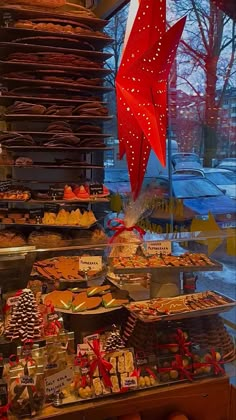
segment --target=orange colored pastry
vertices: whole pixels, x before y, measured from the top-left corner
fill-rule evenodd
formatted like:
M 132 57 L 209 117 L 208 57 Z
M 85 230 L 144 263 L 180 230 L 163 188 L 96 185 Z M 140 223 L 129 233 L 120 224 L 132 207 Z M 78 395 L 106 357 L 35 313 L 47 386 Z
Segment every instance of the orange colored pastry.
M 102 301 L 100 297 L 94 297 L 88 298 L 86 292 L 82 292 L 77 295 L 76 296 L 74 300 L 73 299 L 72 308 L 73 312 L 81 312 L 87 310 L 95 309 L 100 306 L 100 305 Z
M 113 298 L 112 294 L 111 293 L 107 293 L 102 297 L 103 303 L 103 304 L 105 307 L 106 308 L 112 308 L 116 307 L 121 306 L 128 303 L 129 301 L 126 299 L 119 299 Z
M 67 185 L 64 188 L 64 192 L 63 199 L 66 200 L 76 200 L 77 198 L 74 192 L 73 192 L 71 187 Z
M 104 293 L 109 291 L 110 289 L 110 285 L 107 285 L 103 286 L 94 286 L 87 289 L 87 295 L 89 296 L 100 295 Z
M 88 200 L 90 197 L 89 193 L 88 193 L 83 185 L 79 187 L 77 187 L 74 189 L 74 193 L 78 199 L 83 200 Z
M 50 293 L 44 298 L 44 304 L 52 304 L 55 308 L 62 309 L 66 309 L 66 310 L 70 309 L 73 298 L 73 293 L 69 291 L 54 291 Z

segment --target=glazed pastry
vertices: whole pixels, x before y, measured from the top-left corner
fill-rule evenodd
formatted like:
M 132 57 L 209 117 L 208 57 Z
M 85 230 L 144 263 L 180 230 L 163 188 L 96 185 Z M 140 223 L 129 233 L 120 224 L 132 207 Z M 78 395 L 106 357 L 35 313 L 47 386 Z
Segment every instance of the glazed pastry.
M 113 375 L 109 378 L 111 379 L 112 387 L 112 392 L 116 393 L 120 392 L 120 389 L 118 377 L 115 375 Z
M 123 356 L 119 356 L 118 359 L 118 372 L 121 373 L 125 373 L 123 372 L 128 371 L 125 367 L 125 357 Z
M 76 187 L 73 191 L 77 198 L 81 200 L 85 200 L 85 201 L 89 199 L 90 197 L 89 193 L 88 193 L 83 185 L 79 187 Z
M 72 188 L 70 186 L 66 185 L 64 188 L 64 192 L 63 199 L 66 200 L 76 200 L 77 198 L 74 192 L 72 192 Z
M 100 378 L 95 378 L 93 379 L 93 383 L 94 391 L 96 396 L 102 395 L 103 391 L 103 388 L 102 387 Z
M 133 372 L 134 368 L 134 362 L 133 355 L 131 351 L 127 351 L 127 353 L 126 351 L 124 355 L 125 363 L 125 371 L 128 372 Z
M 116 357 L 111 357 L 110 356 L 109 361 L 112 365 L 112 370 L 111 368 L 110 373 L 112 373 L 112 374 L 117 372 L 117 370 Z

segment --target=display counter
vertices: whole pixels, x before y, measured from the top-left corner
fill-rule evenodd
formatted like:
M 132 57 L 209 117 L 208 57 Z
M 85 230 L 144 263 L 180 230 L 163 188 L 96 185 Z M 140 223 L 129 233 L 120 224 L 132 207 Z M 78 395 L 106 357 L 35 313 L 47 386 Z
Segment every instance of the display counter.
M 230 386 L 228 378 L 223 378 L 202 380 L 194 384 L 185 384 L 134 393 L 127 396 L 112 397 L 105 400 L 98 400 L 92 403 L 85 403 L 59 408 L 51 407 L 46 407 L 41 414 L 37 416 L 37 419 L 53 419 L 64 420 L 69 416 L 71 420 L 102 420 L 136 412 L 142 413 L 142 420 L 164 420 L 166 416 L 172 412 L 181 412 L 185 413 L 193 420 L 233 420 L 234 417 L 230 417 L 228 412 L 230 403 Z M 232 402 L 232 411 L 233 409 L 233 400 Z

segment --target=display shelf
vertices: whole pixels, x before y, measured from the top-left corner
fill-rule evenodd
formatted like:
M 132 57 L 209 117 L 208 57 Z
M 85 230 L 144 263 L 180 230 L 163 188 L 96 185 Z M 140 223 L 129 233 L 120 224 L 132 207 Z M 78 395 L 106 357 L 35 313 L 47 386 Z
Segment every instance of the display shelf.
M 90 198 L 85 200 L 78 199 L 74 200 L 57 200 L 52 198 L 51 200 L 46 200 L 38 199 L 40 200 L 35 199 L 23 200 L 14 200 L 0 199 L 0 205 L 5 203 L 10 203 L 8 204 L 15 203 L 23 203 L 31 205 L 31 204 L 35 205 L 40 204 L 74 204 L 93 203 L 106 203 L 110 201 L 109 198 L 105 197 L 100 197 L 94 196 L 94 198 Z
M 117 268 L 112 265 L 112 261 L 110 261 L 112 271 L 116 274 L 123 274 L 148 273 L 152 274 L 158 272 L 163 273 L 167 272 L 168 273 L 178 273 L 182 272 L 199 271 L 222 271 L 223 269 L 223 265 L 218 262 L 212 259 L 213 265 L 208 265 L 200 266 L 196 265 L 182 266 L 177 266 L 179 267 L 173 266 L 169 266 L 143 267 L 121 268 Z
M 12 67 L 15 71 L 16 68 L 21 67 L 22 67 L 34 70 L 35 69 L 56 70 L 71 71 L 80 73 L 84 73 L 89 74 L 90 72 L 92 76 L 95 72 L 95 74 L 100 77 L 105 77 L 109 74 L 112 73 L 112 70 L 101 68 L 85 67 L 64 65 L 63 64 L 59 65 L 55 64 L 48 64 L 37 62 L 35 63 L 19 61 L 13 60 L 15 61 L 4 61 L 0 60 L 0 67 L 4 72 L 4 67 L 8 72 Z
M 3 165 L 0 165 L 0 166 L 16 168 L 21 169 L 25 169 L 36 168 L 41 169 L 45 168 L 50 169 L 92 169 L 104 169 L 104 167 L 99 165 L 86 165 L 80 164 L 82 165 L 56 165 L 44 164 L 36 165 L 36 164 L 25 166 L 16 165 L 12 164 L 7 164 Z
M 81 403 L 74 404 L 63 407 L 48 406 L 44 408 L 42 412 L 36 416 L 38 420 L 43 420 L 47 419 L 56 420 L 63 420 L 70 415 L 70 420 L 84 420 L 86 415 L 86 420 L 104 420 L 110 413 L 114 413 L 118 416 L 130 415 L 132 413 L 141 412 L 143 420 L 155 420 L 159 417 L 164 418 L 170 413 L 171 407 L 176 411 L 188 413 L 193 418 L 212 420 L 227 420 L 230 401 L 230 388 L 229 377 L 225 377 L 205 379 L 200 380 L 194 383 L 182 383 L 166 387 L 159 387 L 137 391 L 125 394 L 113 395 L 109 398 L 101 399 L 92 402 L 85 400 Z
M 51 132 L 47 132 L 27 131 L 19 131 L 15 132 L 11 131 L 1 131 L 2 134 L 18 134 L 35 136 L 44 137 L 51 137 L 56 134 L 64 134 L 62 135 L 72 134 L 79 137 L 85 137 L 104 138 L 109 138 L 113 136 L 110 134 L 87 132 L 55 132 L 57 133 Z
M 74 9 L 70 12 L 61 10 L 57 8 L 54 12 L 52 9 L 47 10 L 46 8 L 42 9 L 33 7 L 29 5 L 28 6 L 20 5 L 9 5 L 0 5 L 0 12 L 4 18 L 4 14 L 8 14 L 5 16 L 9 18 L 9 13 L 13 17 L 19 19 L 33 18 L 52 17 L 59 17 L 65 20 L 68 19 L 73 19 L 73 21 L 87 25 L 97 30 L 103 29 L 107 24 L 107 20 L 104 20 L 94 17 L 85 16 L 80 13 L 77 13 L 76 9 Z
M 2 95 L 0 95 L 0 104 L 4 106 L 8 106 L 10 105 L 15 101 L 36 102 L 40 101 L 41 104 L 54 102 L 53 103 L 59 103 L 66 104 L 66 103 L 75 105 L 82 104 L 90 104 L 94 102 L 93 100 L 85 99 L 66 99 L 53 97 L 53 91 L 51 96 L 49 97 L 40 96 L 20 95 L 9 95 L 2 92 Z M 101 104 L 106 105 L 107 103 L 108 102 L 100 101 Z M 67 94 L 70 92 L 74 92 L 74 90 L 68 90 L 67 88 Z
M 95 116 L 89 115 L 85 116 L 77 115 L 49 115 L 21 114 L 4 114 L 4 119 L 8 121 L 11 120 L 23 120 L 27 118 L 37 121 L 59 120 L 72 121 L 76 121 L 74 122 L 86 120 L 90 121 L 91 120 L 106 121 L 110 120 L 114 117 L 112 116 Z M 64 133 L 65 135 L 69 133 Z
M 69 83 L 63 82 L 52 81 L 40 80 L 36 79 L 12 78 L 4 76 L 0 76 L 0 80 L 2 80 L 2 82 L 7 82 L 9 86 L 10 85 L 14 85 L 25 84 L 35 86 L 33 85 L 40 86 L 52 86 L 65 88 L 69 88 L 74 87 L 83 91 L 87 91 L 88 90 L 92 92 L 98 92 L 103 93 L 112 91 L 113 89 L 112 87 L 100 86 L 101 85 L 95 86 L 97 85 L 82 84 L 74 82 Z
M 135 317 L 145 323 L 150 323 L 160 321 L 165 321 L 180 320 L 188 318 L 193 318 L 202 316 L 206 316 L 228 312 L 236 306 L 236 301 L 218 292 L 213 291 L 211 292 L 205 292 L 209 294 L 213 293 L 221 298 L 223 298 L 226 303 L 213 306 L 209 306 L 205 305 L 205 307 L 200 309 L 198 308 L 193 309 L 190 306 L 185 308 L 186 310 L 180 309 L 178 313 L 175 307 L 175 313 L 162 313 L 155 309 L 148 309 L 149 305 L 150 304 L 157 307 L 160 303 L 160 307 L 165 300 L 171 302 L 174 307 L 179 305 L 182 306 L 182 300 L 185 299 L 190 302 L 192 295 L 196 300 L 196 297 L 205 293 L 203 292 L 175 297 L 171 298 L 158 298 L 146 301 L 139 301 L 136 303 L 125 305 L 126 309 Z M 181 305 L 179 302 L 181 299 Z
M 0 35 L 6 38 L 10 36 L 12 39 L 16 38 L 18 34 L 22 34 L 22 36 L 49 36 L 51 35 L 60 37 L 61 36 L 68 36 L 76 40 L 85 41 L 89 42 L 96 46 L 96 48 L 101 49 L 115 41 L 106 34 L 102 35 L 95 34 L 93 35 L 91 30 L 91 34 L 87 34 L 79 33 L 78 34 L 67 32 L 59 32 L 42 30 L 23 28 L 19 28 L 8 26 L 0 28 Z M 70 20 L 66 23 L 70 24 Z
M 48 46 L 36 44 L 31 44 L 16 42 L 18 43 L 8 42 L 0 42 L 0 50 L 2 49 L 4 55 L 19 51 L 22 52 L 26 51 L 31 52 L 43 52 L 41 51 L 50 52 L 58 52 L 72 54 L 82 56 L 96 61 L 103 62 L 108 59 L 111 58 L 112 54 L 104 52 L 89 50 L 69 48 L 59 47 Z
M 113 150 L 113 148 L 112 148 L 101 146 L 94 147 L 94 146 L 88 147 L 90 146 L 84 147 L 74 147 L 66 145 L 64 147 L 44 146 L 6 146 L 2 145 L 1 147 L 10 151 L 16 150 L 16 151 L 20 150 L 31 151 L 35 151 L 52 152 L 52 150 L 65 152 L 70 151 L 87 152 L 85 153 L 91 152 L 91 153 L 95 151 L 102 151 Z
M 47 228 L 66 229 L 73 229 L 88 230 L 95 226 L 100 222 L 98 221 L 97 221 L 92 224 L 88 226 L 72 225 L 47 224 L 37 223 L 0 223 L 0 226 L 17 227 L 31 227 L 36 228 L 34 227 L 41 228 Z

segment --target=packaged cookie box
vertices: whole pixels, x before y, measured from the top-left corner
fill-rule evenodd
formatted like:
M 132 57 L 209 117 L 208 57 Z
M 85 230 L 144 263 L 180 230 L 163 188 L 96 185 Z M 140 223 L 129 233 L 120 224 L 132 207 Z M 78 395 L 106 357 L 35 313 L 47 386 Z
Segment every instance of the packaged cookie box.
M 122 349 L 110 352 L 105 352 L 97 358 L 92 354 L 88 354 L 88 364 L 85 360 L 85 355 L 79 370 L 76 369 L 75 377 L 73 385 L 74 391 L 79 397 L 83 399 L 104 397 L 110 395 L 137 389 L 138 378 L 135 375 L 136 367 L 133 349 Z
M 168 384 L 183 381 L 188 381 L 193 382 L 193 369 L 192 358 L 187 356 L 183 356 L 178 354 L 174 356 L 159 357 L 157 363 L 158 376 L 160 384 L 164 384 L 164 383 Z
M 221 376 L 225 374 L 224 361 L 222 357 L 222 353 L 220 349 L 214 350 L 216 349 L 201 349 L 198 347 L 194 347 L 192 355 L 193 361 L 193 375 L 194 379 L 200 379 L 206 377 L 217 376 Z
M 189 339 L 189 334 L 187 330 L 179 328 L 174 328 L 170 325 L 165 328 L 157 330 L 157 353 L 159 356 L 179 354 L 190 356 L 191 352 L 191 343 Z
M 104 353 L 104 359 L 110 366 L 108 364 L 108 376 L 110 380 L 110 386 L 107 385 L 109 381 L 102 373 L 98 366 L 96 368 L 93 372 L 92 377 L 92 384 L 94 391 L 95 396 L 97 397 L 108 394 L 113 393 L 127 392 L 137 388 L 137 377 L 134 376 L 135 368 L 136 368 L 134 354 L 132 349 L 121 349 L 114 351 Z M 93 360 L 90 361 L 93 363 Z M 91 363 L 90 368 L 91 370 Z
M 157 358 L 155 354 L 151 353 L 148 354 L 144 352 L 137 352 L 135 355 L 136 362 L 137 366 L 136 373 L 135 371 L 138 381 L 138 388 L 149 388 L 154 386 L 158 386 L 160 384 L 159 380 L 157 364 Z

